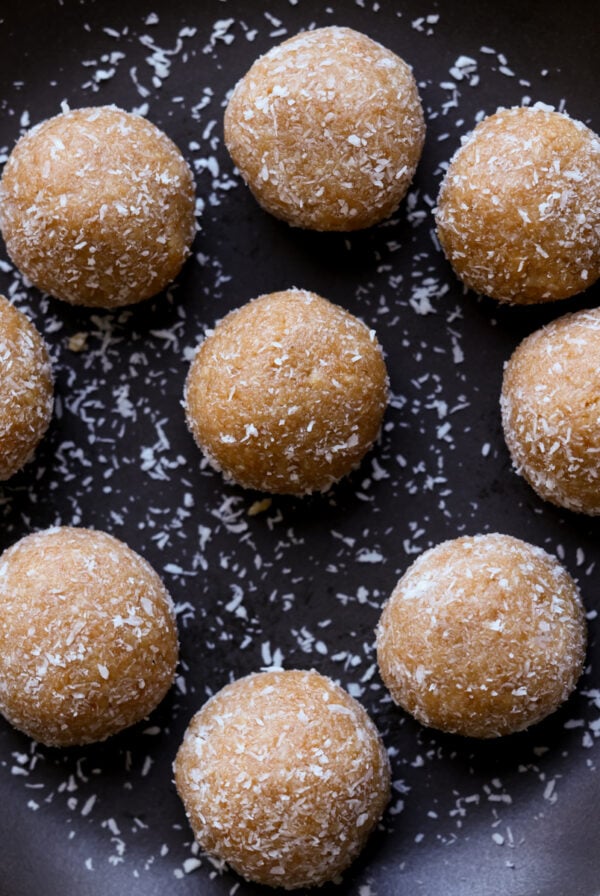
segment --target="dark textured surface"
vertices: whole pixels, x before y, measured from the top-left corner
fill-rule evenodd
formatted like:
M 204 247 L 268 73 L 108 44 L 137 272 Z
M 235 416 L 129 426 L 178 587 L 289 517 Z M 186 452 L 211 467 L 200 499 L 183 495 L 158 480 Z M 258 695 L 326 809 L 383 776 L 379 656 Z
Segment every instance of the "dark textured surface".
M 0 489 L 0 548 L 31 530 L 62 523 L 102 528 L 125 540 L 159 570 L 179 607 L 182 650 L 181 682 L 148 722 L 95 747 L 63 752 L 36 747 L 0 719 L 0 896 L 149 894 L 251 894 L 263 891 L 215 869 L 205 858 L 192 874 L 191 835 L 171 781 L 171 764 L 188 720 L 206 697 L 231 679 L 279 660 L 286 667 L 315 667 L 351 689 L 370 711 L 390 749 L 395 789 L 392 807 L 366 851 L 332 893 L 362 896 L 534 896 L 596 896 L 600 888 L 597 763 L 600 712 L 596 607 L 599 523 L 543 504 L 512 472 L 501 434 L 498 401 L 503 363 L 523 336 L 564 311 L 598 304 L 599 286 L 571 301 L 539 308 L 510 309 L 464 294 L 432 240 L 431 209 L 445 162 L 479 113 L 522 102 L 524 95 L 565 108 L 599 131 L 596 2 L 419 3 L 307 2 L 178 1 L 152 6 L 140 1 L 50 2 L 12 4 L 0 12 L 0 146 L 7 153 L 23 128 L 57 112 L 65 98 L 71 107 L 109 102 L 142 110 L 172 137 L 196 169 L 199 196 L 206 202 L 193 253 L 171 295 L 115 315 L 70 308 L 29 289 L 0 254 L 0 289 L 31 315 L 50 343 L 56 372 L 57 415 L 32 465 Z M 428 731 L 390 705 L 374 668 L 373 633 L 382 603 L 415 554 L 445 538 L 481 531 L 505 531 L 558 553 L 579 581 L 590 617 L 589 663 L 576 695 L 557 714 L 524 735 L 479 744 Z M 191 350 L 208 325 L 251 297 L 293 285 L 311 289 L 348 308 L 374 327 L 386 351 L 394 398 L 380 443 L 353 477 L 325 495 L 302 501 L 276 498 L 263 514 L 247 515 L 257 496 L 229 486 L 204 466 L 184 423 L 180 401 Z M 225 95 L 260 52 L 310 24 L 348 24 L 381 40 L 415 69 L 429 125 L 425 150 L 409 199 L 390 223 L 351 236 L 297 232 L 264 214 L 234 175 L 221 139 Z M 226 20 L 231 42 L 211 40 L 217 20 Z M 461 55 L 473 59 L 460 80 L 449 71 Z M 88 333 L 84 352 L 68 350 L 70 336 Z

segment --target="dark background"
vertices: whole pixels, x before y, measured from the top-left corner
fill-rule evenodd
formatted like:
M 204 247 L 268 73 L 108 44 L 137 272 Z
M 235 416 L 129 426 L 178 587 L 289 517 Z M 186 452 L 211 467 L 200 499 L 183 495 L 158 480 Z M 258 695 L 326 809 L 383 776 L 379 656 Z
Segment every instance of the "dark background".
M 598 747 L 600 696 L 597 635 L 599 523 L 544 504 L 512 471 L 500 428 L 498 402 L 503 364 L 522 337 L 563 312 L 598 305 L 598 285 L 574 300 L 536 308 L 508 308 L 464 292 L 435 245 L 431 213 L 445 163 L 480 115 L 532 99 L 563 107 L 598 131 L 599 46 L 596 2 L 353 2 L 178 0 L 168 3 L 35 0 L 0 10 L 0 150 L 5 158 L 22 130 L 61 108 L 112 102 L 142 111 L 173 138 L 195 169 L 202 212 L 193 255 L 170 293 L 117 314 L 71 308 L 28 288 L 0 246 L 0 290 L 32 316 L 50 344 L 55 367 L 57 406 L 52 426 L 33 463 L 0 489 L 0 549 L 32 530 L 56 524 L 86 525 L 112 532 L 145 556 L 162 575 L 178 606 L 182 659 L 177 686 L 147 722 L 93 747 L 61 751 L 38 747 L 0 719 L 0 896 L 216 894 L 264 892 L 198 856 L 171 778 L 171 764 L 188 721 L 206 698 L 229 680 L 273 663 L 328 673 L 361 700 L 372 714 L 391 753 L 394 783 L 392 806 L 365 852 L 331 894 L 455 896 L 595 896 L 600 890 Z M 577 692 L 563 709 L 527 733 L 481 744 L 426 730 L 389 703 L 376 670 L 372 635 L 383 602 L 416 554 L 445 538 L 486 531 L 508 532 L 557 553 L 580 584 L 591 622 L 588 665 Z M 354 312 L 375 328 L 386 352 L 393 393 L 380 443 L 354 475 L 325 495 L 302 500 L 274 498 L 268 510 L 255 516 L 247 513 L 259 496 L 230 486 L 205 466 L 186 429 L 180 403 L 191 350 L 215 320 L 254 296 L 294 285 L 314 290 Z M 297 232 L 264 214 L 235 175 L 222 142 L 222 116 L 227 94 L 260 52 L 311 24 L 345 24 L 364 31 L 405 58 L 415 70 L 429 125 L 425 151 L 409 196 L 395 217 L 375 229 L 350 235 Z M 84 352 L 69 350 L 69 339 L 87 333 Z

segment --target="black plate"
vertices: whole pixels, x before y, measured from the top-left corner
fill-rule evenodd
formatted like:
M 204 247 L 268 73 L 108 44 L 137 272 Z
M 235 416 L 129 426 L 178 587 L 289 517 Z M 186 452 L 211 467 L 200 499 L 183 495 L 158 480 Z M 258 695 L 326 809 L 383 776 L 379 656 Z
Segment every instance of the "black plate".
M 1 145 L 6 155 L 23 128 L 59 111 L 63 99 L 73 107 L 110 102 L 143 110 L 175 140 L 195 168 L 203 211 L 194 253 L 170 295 L 115 314 L 70 308 L 29 288 L 1 254 L 0 289 L 34 317 L 52 347 L 57 379 L 57 414 L 34 463 L 0 490 L 1 547 L 51 524 L 79 524 L 104 529 L 127 541 L 161 572 L 178 605 L 183 655 L 177 687 L 147 722 L 95 747 L 62 751 L 39 747 L 0 720 L 0 891 L 3 896 L 249 894 L 264 892 L 198 855 L 171 780 L 171 764 L 187 722 L 208 696 L 232 678 L 280 661 L 286 667 L 315 667 L 348 687 L 371 711 L 391 752 L 395 796 L 381 828 L 339 887 L 323 891 L 361 896 L 530 894 L 592 896 L 600 891 L 599 807 L 596 767 L 600 729 L 597 628 L 598 522 L 545 505 L 512 472 L 500 429 L 498 402 L 503 363 L 523 336 L 565 311 L 598 304 L 598 285 L 577 299 L 541 308 L 510 309 L 463 292 L 432 240 L 432 208 L 444 163 L 481 114 L 531 98 L 563 107 L 598 130 L 597 2 L 409 2 L 270 0 L 266 5 L 234 0 L 178 0 L 149 6 L 144 0 L 31 0 L 0 11 Z M 579 580 L 590 618 L 589 664 L 577 692 L 563 709 L 530 732 L 481 744 L 428 731 L 390 705 L 376 670 L 372 635 L 384 600 L 415 554 L 445 538 L 485 531 L 508 532 L 556 552 Z M 293 285 L 312 289 L 358 314 L 376 329 L 387 353 L 394 396 L 380 444 L 355 475 L 324 496 L 300 500 L 274 498 L 267 512 L 248 514 L 258 496 L 226 485 L 200 461 L 179 405 L 190 352 L 208 325 L 255 295 Z M 227 92 L 259 53 L 304 27 L 333 23 L 350 25 L 380 40 L 413 65 L 429 120 L 425 153 L 408 199 L 394 219 L 373 230 L 348 236 L 296 232 L 263 213 L 234 174 L 222 142 L 222 114 Z M 87 333 L 84 352 L 69 350 L 70 336 Z

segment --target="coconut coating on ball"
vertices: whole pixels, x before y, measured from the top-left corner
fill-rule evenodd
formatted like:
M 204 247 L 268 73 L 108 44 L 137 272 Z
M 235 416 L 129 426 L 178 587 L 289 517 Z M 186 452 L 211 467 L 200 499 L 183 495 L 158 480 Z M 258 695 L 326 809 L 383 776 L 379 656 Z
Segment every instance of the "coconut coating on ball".
M 148 563 L 122 542 L 105 533 L 81 528 L 59 527 L 26 536 L 0 556 L 0 711 L 13 725 L 38 741 L 51 746 L 68 746 L 102 740 L 144 718 L 162 700 L 173 681 L 178 654 L 177 632 L 172 602 L 160 579 Z
M 50 360 L 45 342 L 30 320 L 4 297 L 0 295 L 0 481 L 7 480 L 24 466 L 32 457 L 50 422 L 53 409 L 53 380 Z
M 527 337 L 517 348 L 505 367 L 501 397 L 501 411 L 505 439 L 515 468 L 542 498 L 567 509 L 592 515 L 600 515 L 600 308 L 565 315 Z
M 541 104 L 502 110 L 480 122 L 452 159 L 440 188 L 435 215 L 441 246 L 459 278 L 473 290 L 509 303 L 524 304 L 563 299 L 585 290 L 600 277 L 600 139 L 582 123 Z
M 226 316 L 201 344 L 190 367 L 184 392 L 187 421 L 196 441 L 214 467 L 242 486 L 274 493 L 301 495 L 325 489 L 355 468 L 378 436 L 388 397 L 387 374 L 382 352 L 374 333 L 350 313 L 309 291 L 291 290 L 261 296 Z
M 241 875 L 256 882 L 290 889 L 320 885 L 340 875 L 359 853 L 382 814 L 390 796 L 390 773 L 388 757 L 376 728 L 363 707 L 330 679 L 313 671 L 269 671 L 248 676 L 223 688 L 192 718 L 175 761 L 175 781 L 196 838 L 206 852 L 226 862 Z
M 295 35 L 259 58 L 235 87 L 225 113 L 225 142 L 235 163 L 259 203 L 269 212 L 295 226 L 325 231 L 348 231 L 369 227 L 394 213 L 408 189 L 422 151 L 425 133 L 424 116 L 415 80 L 408 65 L 392 52 L 359 32 L 343 27 L 327 27 Z
M 401 578 L 385 606 L 377 629 L 377 652 L 381 675 L 395 702 L 416 717 L 423 724 L 448 732 L 479 738 L 489 738 L 522 730 L 551 714 L 571 693 L 583 668 L 586 642 L 585 616 L 576 584 L 556 559 L 539 548 L 507 535 L 491 534 L 449 540 L 422 554 Z
M 41 290 L 73 304 L 111 308 L 138 302 L 159 292 L 176 277 L 188 254 L 195 232 L 195 196 L 192 172 L 175 144 L 150 121 L 110 105 L 66 111 L 32 128 L 18 142 L 7 160 L 0 185 L 0 225 L 9 255 L 18 268 Z

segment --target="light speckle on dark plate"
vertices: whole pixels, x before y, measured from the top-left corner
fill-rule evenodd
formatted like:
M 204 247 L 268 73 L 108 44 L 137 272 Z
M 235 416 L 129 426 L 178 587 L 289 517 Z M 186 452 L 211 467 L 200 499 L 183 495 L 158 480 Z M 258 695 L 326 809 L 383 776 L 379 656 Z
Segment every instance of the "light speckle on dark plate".
M 3 162 L 22 130 L 62 108 L 111 102 L 144 113 L 176 142 L 196 172 L 200 228 L 190 260 L 168 294 L 114 314 L 70 307 L 33 290 L 0 252 L 0 291 L 31 315 L 50 345 L 56 373 L 56 415 L 33 463 L 0 489 L 1 549 L 33 530 L 60 523 L 108 530 L 147 558 L 162 575 L 177 604 L 182 650 L 176 686 L 149 720 L 97 746 L 59 751 L 37 746 L 0 719 L 1 895 L 77 894 L 257 894 L 261 891 L 199 854 L 172 783 L 172 762 L 188 721 L 206 698 L 232 679 L 268 666 L 315 668 L 337 680 L 365 705 L 382 733 L 393 763 L 393 798 L 382 824 L 341 884 L 322 891 L 361 896 L 534 894 L 594 896 L 600 879 L 596 769 L 600 728 L 597 630 L 598 522 L 545 504 L 512 471 L 500 428 L 499 401 L 503 364 L 522 337 L 563 312 L 599 304 L 599 285 L 573 300 L 531 308 L 508 308 L 464 292 L 437 247 L 431 213 L 444 167 L 465 132 L 496 107 L 543 100 L 598 129 L 596 3 L 582 0 L 575 10 L 559 2 L 405 2 L 273 0 L 261 4 L 229 0 L 148 5 L 144 0 L 32 1 L 0 12 L 0 157 Z M 511 533 L 555 553 L 579 582 L 590 620 L 588 663 L 577 691 L 559 712 L 527 732 L 497 741 L 475 742 L 426 730 L 391 704 L 377 672 L 373 635 L 382 604 L 415 555 L 445 538 L 491 531 Z M 380 441 L 356 473 L 326 494 L 302 500 L 259 495 L 226 485 L 203 461 L 186 427 L 180 399 L 193 347 L 217 319 L 254 296 L 294 285 L 314 291 L 347 308 L 374 328 L 385 350 L 393 395 Z M 259 53 L 303 28 L 328 24 L 349 25 L 381 41 L 413 65 L 429 128 L 423 157 L 407 199 L 393 218 L 372 230 L 344 235 L 296 231 L 264 214 L 234 171 L 222 141 L 222 116 L 228 93 Z

